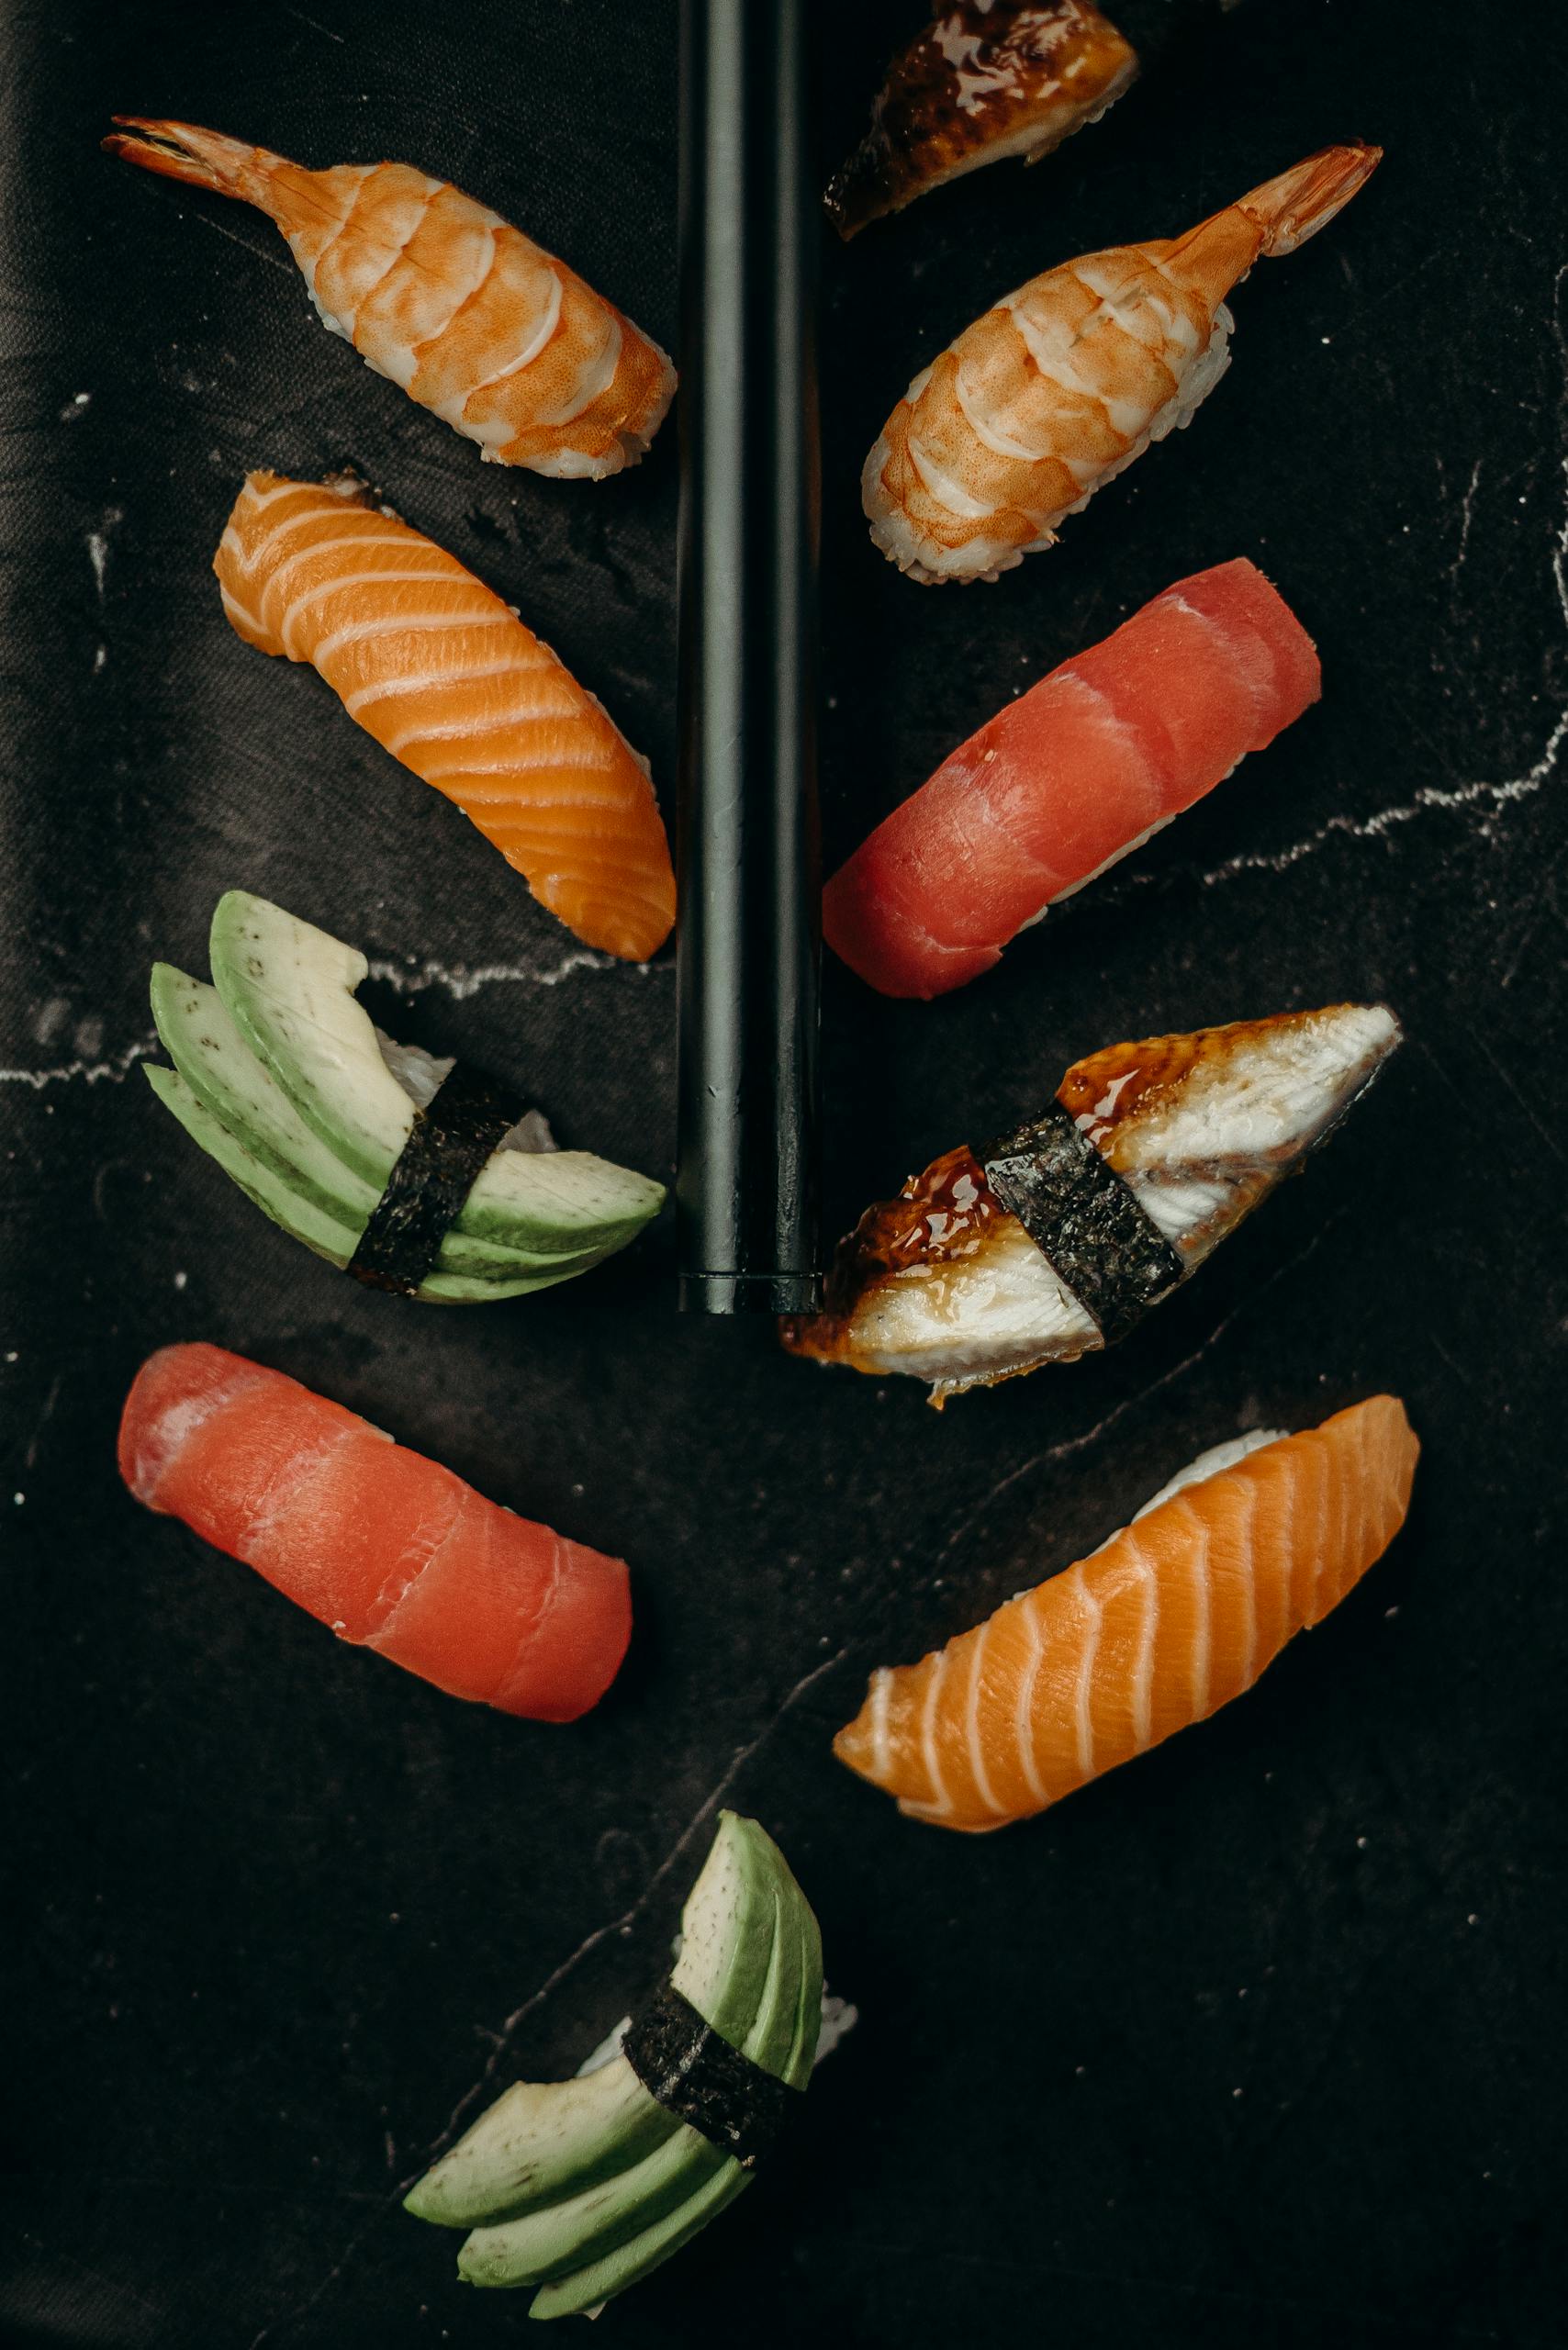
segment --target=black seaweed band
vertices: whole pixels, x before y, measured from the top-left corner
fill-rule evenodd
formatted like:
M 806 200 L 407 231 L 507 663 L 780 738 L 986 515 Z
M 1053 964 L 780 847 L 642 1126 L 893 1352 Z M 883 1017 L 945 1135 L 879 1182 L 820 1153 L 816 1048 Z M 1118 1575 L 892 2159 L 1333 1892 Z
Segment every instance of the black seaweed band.
M 747 2169 L 773 2148 L 788 2114 L 790 2098 L 800 2092 L 749 2059 L 714 2030 L 667 1979 L 629 2026 L 622 2050 L 640 2081 L 658 2103 Z
M 979 1153 L 990 1186 L 1002 1203 L 1023 1224 L 1066 1285 L 1093 1318 L 1107 1346 L 1124 1336 L 1149 1307 L 1182 1279 L 1182 1259 L 1122 1179 L 1086 1136 L 1070 1112 L 1054 1100 L 1043 1116 Z
M 463 1208 L 473 1185 L 501 1139 L 525 1113 L 526 1104 L 507 1087 L 462 1062 L 456 1062 L 425 1110 L 416 1109 L 411 1130 L 346 1268 L 360 1281 L 398 1294 L 412 1295 L 435 1265 L 444 1237 Z

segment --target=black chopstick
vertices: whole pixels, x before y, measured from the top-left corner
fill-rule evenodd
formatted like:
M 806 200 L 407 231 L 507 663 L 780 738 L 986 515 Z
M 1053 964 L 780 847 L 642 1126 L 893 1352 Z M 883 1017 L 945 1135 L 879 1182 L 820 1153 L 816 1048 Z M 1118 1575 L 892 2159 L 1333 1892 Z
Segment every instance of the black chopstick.
M 678 1240 L 681 1304 L 706 1313 L 812 1311 L 821 1301 L 818 1254 L 820 867 L 815 783 L 819 481 L 814 320 L 820 216 L 809 129 L 804 0 L 682 0 L 681 180 L 678 938 Z

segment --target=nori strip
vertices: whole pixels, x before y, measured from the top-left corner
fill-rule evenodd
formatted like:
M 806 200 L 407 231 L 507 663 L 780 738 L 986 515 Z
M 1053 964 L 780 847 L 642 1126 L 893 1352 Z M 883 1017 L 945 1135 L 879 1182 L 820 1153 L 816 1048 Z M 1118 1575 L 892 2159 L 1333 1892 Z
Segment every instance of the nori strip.
M 739 2052 L 709 2024 L 667 1978 L 629 2026 L 622 2047 L 635 2074 L 657 2102 L 747 2169 L 772 2149 L 787 2118 L 791 2096 L 801 2094 Z
M 476 1179 L 504 1135 L 525 1114 L 527 1105 L 505 1085 L 464 1063 L 456 1061 L 425 1109 L 416 1108 L 412 1128 L 346 1269 L 362 1282 L 397 1294 L 412 1295 L 434 1267 L 444 1237 L 461 1211 Z
M 1043 1116 L 978 1153 L 991 1191 L 1024 1225 L 1063 1281 L 1097 1324 L 1106 1345 L 1113 1344 L 1183 1277 L 1181 1256 L 1147 1214 L 1130 1189 L 1081 1131 L 1072 1113 L 1054 1100 Z

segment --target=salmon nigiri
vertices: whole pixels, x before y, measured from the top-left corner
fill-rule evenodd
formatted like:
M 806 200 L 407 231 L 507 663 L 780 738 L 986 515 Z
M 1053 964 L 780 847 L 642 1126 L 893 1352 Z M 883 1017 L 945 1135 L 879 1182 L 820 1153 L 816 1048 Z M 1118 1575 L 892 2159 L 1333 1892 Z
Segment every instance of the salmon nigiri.
M 1226 778 L 1248 753 L 1263 749 L 1320 696 L 1321 676 L 1314 642 L 1262 572 L 1241 557 L 1174 583 L 1103 641 L 1063 663 L 954 750 L 926 782 L 879 825 L 825 887 L 823 926 L 828 945 L 861 977 L 887 995 L 930 998 L 959 986 L 995 965 L 1007 944 L 1055 903 L 1092 880 Z
M 109 151 L 161 175 L 251 203 L 271 218 L 288 242 L 325 326 L 352 343 L 369 364 L 480 447 L 481 457 L 555 476 L 602 477 L 635 462 L 647 448 L 672 399 L 676 375 L 666 355 L 566 264 L 472 196 L 416 169 L 391 162 L 310 170 L 266 149 L 178 120 L 117 116 L 120 129 L 102 142 Z
M 914 378 L 870 452 L 862 475 L 863 503 L 876 545 L 919 581 L 994 579 L 1031 552 L 1054 544 L 1059 524 L 1154 442 L 1187 421 L 1226 369 L 1232 320 L 1224 297 L 1261 256 L 1288 254 L 1332 219 L 1371 177 L 1382 150 L 1356 143 L 1325 150 L 1251 191 L 1182 236 L 1087 255 L 1040 274 L 988 310 Z
M 526 878 L 535 896 L 588 945 L 631 960 L 646 960 L 666 938 L 675 918 L 675 887 L 668 845 L 647 770 L 599 704 L 514 612 L 454 556 L 383 508 L 351 476 L 314 485 L 262 471 L 248 476 L 214 557 L 225 611 L 239 635 L 265 653 L 311 664 L 341 697 L 350 715 L 406 766 L 454 800 Z
M 537 1719 L 566 1722 L 591 1708 L 614 1678 L 631 1637 L 629 1583 L 625 1563 L 573 1542 L 486 1499 L 453 1473 L 286 1376 L 208 1343 L 165 1347 L 144 1364 L 129 1394 L 119 1432 L 119 1472 L 134 1496 L 155 1511 L 179 1516 L 205 1539 L 245 1562 L 349 1642 L 365 1645 L 452 1695 Z
M 913 1665 L 878 1671 L 859 1715 L 834 1740 L 834 1751 L 852 1770 L 894 1796 L 906 1815 L 978 1833 L 1031 1815 L 1242 1694 L 1296 1633 L 1321 1621 L 1387 1548 L 1405 1520 L 1419 1448 L 1400 1401 L 1380 1393 L 1294 1437 L 1262 1430 L 1200 1456 L 1090 1558 L 999 1607 L 986 1621 Z

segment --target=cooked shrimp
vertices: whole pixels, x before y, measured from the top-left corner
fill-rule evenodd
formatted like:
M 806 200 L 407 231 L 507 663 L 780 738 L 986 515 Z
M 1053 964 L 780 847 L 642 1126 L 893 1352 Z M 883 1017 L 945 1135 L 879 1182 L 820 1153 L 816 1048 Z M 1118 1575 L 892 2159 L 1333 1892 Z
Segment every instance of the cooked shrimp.
M 1232 319 L 1224 298 L 1260 257 L 1288 253 L 1333 218 L 1368 180 L 1383 151 L 1361 144 L 1327 149 L 1249 193 L 1182 237 L 1088 255 L 1039 274 L 980 318 L 913 382 L 867 459 L 861 485 L 873 540 L 900 567 L 925 583 L 995 577 L 1027 554 L 1053 543 L 1062 519 L 1085 506 L 1097 488 L 1192 414 L 1226 369 Z
M 252 203 L 272 218 L 290 246 L 325 326 L 352 343 L 367 364 L 480 447 L 482 458 L 559 476 L 599 478 L 637 462 L 669 408 L 677 379 L 668 357 L 569 267 L 471 196 L 408 165 L 387 162 L 312 171 L 270 151 L 184 122 L 126 116 L 104 147 L 155 173 Z

